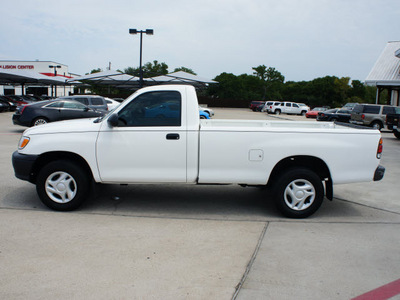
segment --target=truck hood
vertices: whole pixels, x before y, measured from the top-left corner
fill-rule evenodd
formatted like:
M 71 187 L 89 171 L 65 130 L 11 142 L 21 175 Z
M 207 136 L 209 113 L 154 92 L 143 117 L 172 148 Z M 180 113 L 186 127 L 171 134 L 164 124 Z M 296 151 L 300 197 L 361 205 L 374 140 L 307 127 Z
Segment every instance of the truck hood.
M 67 133 L 75 132 L 89 132 L 98 131 L 102 123 L 95 123 L 96 118 L 86 118 L 84 119 L 79 119 L 62 121 L 54 122 L 29 128 L 23 132 L 23 136 L 42 134 Z

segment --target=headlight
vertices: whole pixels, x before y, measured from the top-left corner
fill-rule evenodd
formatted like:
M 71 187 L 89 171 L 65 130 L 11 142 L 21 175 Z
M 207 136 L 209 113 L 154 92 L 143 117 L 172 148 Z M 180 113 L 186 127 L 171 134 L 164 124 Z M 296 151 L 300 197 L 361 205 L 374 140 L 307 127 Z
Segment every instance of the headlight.
M 18 149 L 21 150 L 25 148 L 28 144 L 30 140 L 30 138 L 28 137 L 22 136 L 19 142 Z

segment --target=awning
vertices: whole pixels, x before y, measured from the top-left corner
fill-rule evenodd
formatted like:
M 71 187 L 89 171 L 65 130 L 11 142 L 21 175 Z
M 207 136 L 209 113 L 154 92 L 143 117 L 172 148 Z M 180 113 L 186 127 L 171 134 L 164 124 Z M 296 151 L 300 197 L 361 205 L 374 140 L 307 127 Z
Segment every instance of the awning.
M 206 86 L 209 84 L 214 84 L 218 83 L 218 82 L 202 77 L 195 75 L 183 71 L 179 71 L 177 72 L 170 73 L 168 74 L 144 79 L 145 83 L 146 84 L 150 85 L 155 84 L 190 84 L 198 87 L 202 86 Z
M 50 84 L 59 85 L 68 85 L 65 77 L 52 77 L 43 75 L 39 73 L 33 71 L 23 70 L 0 70 L 0 84 L 11 84 L 18 85 L 29 84 L 33 85 L 37 84 L 52 85 Z

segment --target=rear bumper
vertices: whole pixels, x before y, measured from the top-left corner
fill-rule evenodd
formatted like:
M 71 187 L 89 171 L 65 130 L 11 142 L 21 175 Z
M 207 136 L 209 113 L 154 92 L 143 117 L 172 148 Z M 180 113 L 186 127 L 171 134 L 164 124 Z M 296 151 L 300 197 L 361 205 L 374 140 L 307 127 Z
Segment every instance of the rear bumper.
M 15 151 L 12 156 L 12 162 L 14 170 L 15 176 L 19 179 L 32 182 L 31 181 L 31 175 L 33 170 L 33 166 L 38 156 L 36 155 L 26 155 L 18 153 L 18 151 Z
M 383 166 L 378 166 L 376 170 L 375 169 L 374 178 L 373 180 L 375 181 L 379 181 L 384 177 L 385 169 Z

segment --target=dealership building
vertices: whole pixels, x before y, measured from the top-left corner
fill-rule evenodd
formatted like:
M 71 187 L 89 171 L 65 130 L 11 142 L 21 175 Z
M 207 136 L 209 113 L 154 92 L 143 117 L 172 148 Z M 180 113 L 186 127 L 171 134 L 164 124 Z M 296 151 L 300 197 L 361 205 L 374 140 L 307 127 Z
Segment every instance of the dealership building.
M 63 80 L 79 76 L 79 75 L 70 73 L 67 65 L 52 61 L 20 61 L 12 60 L 8 61 L 4 60 L 0 60 L 0 72 L 4 77 L 8 74 L 14 78 L 21 75 L 21 80 L 16 79 L 11 80 L 7 83 L 4 82 L 0 83 L 0 95 L 22 95 L 29 94 L 41 96 L 42 95 L 47 95 L 57 97 L 68 95 L 73 92 L 73 86 L 65 84 L 63 84 Z M 60 84 L 55 84 L 45 83 L 45 80 L 39 80 L 35 83 L 34 80 L 25 80 L 24 82 L 23 76 L 35 78 L 37 75 L 41 78 L 57 79 Z

